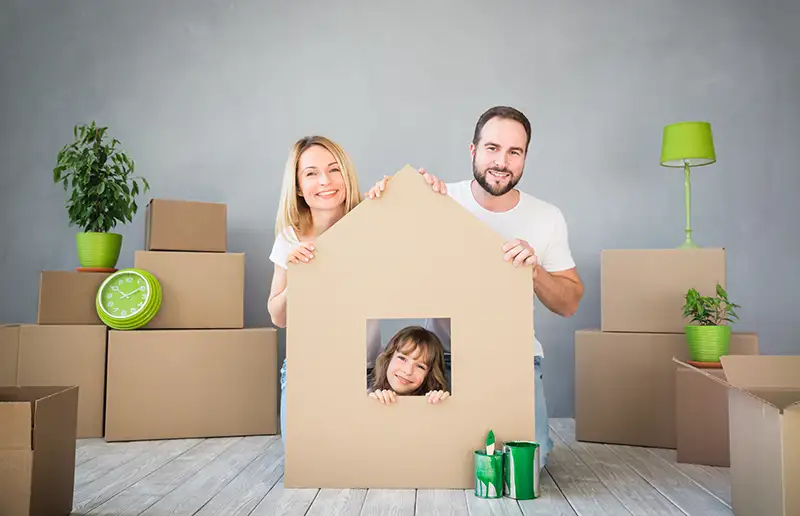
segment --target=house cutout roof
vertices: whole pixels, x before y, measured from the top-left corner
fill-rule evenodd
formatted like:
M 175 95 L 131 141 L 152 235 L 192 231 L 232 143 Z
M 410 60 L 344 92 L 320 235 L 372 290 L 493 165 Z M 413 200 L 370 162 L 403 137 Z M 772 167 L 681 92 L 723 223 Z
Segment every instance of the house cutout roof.
M 289 266 L 287 320 L 287 418 L 285 487 L 383 488 L 444 488 L 467 489 L 474 487 L 473 451 L 484 447 L 487 431 L 493 430 L 499 446 L 506 440 L 534 440 L 534 369 L 533 289 L 530 268 L 516 268 L 503 260 L 502 238 L 451 198 L 433 191 L 416 170 L 407 165 L 393 176 L 380 198 L 364 201 L 318 238 L 313 262 Z M 400 396 L 394 405 L 381 405 L 366 393 L 366 319 L 450 317 L 452 344 L 452 397 L 437 405 L 428 404 L 423 397 Z

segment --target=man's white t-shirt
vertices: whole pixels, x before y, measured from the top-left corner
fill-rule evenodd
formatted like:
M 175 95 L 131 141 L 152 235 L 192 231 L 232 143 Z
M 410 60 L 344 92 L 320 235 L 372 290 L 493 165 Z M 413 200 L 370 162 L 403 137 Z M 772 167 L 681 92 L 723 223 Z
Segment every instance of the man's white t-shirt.
M 521 191 L 518 204 L 513 208 L 504 212 L 493 212 L 485 209 L 475 200 L 470 187 L 473 179 L 446 184 L 449 196 L 504 238 L 510 240 L 517 238 L 527 241 L 532 248 L 541 266 L 549 272 L 557 272 L 575 267 L 568 241 L 568 233 L 566 221 L 560 209 L 554 205 Z M 428 319 L 425 325 L 437 334 L 443 342 L 446 350 L 450 353 L 450 329 L 448 320 L 432 320 Z M 543 357 L 543 348 L 539 340 L 535 339 L 535 355 Z M 498 249 L 498 259 L 502 259 L 502 252 Z
M 278 234 L 275 240 L 269 259 L 276 265 L 288 270 L 288 257 L 291 253 L 300 243 L 300 241 L 292 227 Z M 378 320 L 370 320 L 365 321 L 367 346 L 366 350 L 367 366 L 369 368 L 373 367 L 375 360 L 382 350 L 380 327 Z M 320 345 L 325 345 L 325 343 L 320 343 Z

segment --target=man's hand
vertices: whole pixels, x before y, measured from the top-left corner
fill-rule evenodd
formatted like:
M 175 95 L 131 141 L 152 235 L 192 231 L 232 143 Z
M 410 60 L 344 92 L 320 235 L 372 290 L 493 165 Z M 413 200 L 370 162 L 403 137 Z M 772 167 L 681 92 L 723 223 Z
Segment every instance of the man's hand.
M 534 266 L 534 271 L 538 266 L 538 262 L 534 251 L 527 241 L 520 239 L 515 239 L 505 243 L 502 247 L 504 254 L 504 261 L 511 262 L 514 267 L 523 266 Z
M 377 400 L 382 404 L 393 404 L 396 400 L 396 393 L 391 390 L 388 389 L 384 390 L 378 390 L 369 393 L 369 396 Z
M 428 403 L 435 404 L 446 399 L 450 396 L 449 392 L 440 390 L 435 391 L 431 391 L 426 394 L 426 398 Z
M 448 193 L 444 182 L 421 168 L 417 170 L 424 178 L 429 185 L 431 185 L 433 191 L 443 194 Z M 372 199 L 378 198 L 385 189 L 392 176 L 385 176 L 375 184 L 369 191 L 365 193 L 365 197 Z

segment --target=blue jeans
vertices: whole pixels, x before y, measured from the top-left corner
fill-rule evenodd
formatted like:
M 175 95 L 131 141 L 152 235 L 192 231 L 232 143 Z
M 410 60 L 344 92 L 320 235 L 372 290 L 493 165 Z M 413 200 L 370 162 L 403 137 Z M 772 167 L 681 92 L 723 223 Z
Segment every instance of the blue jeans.
M 286 359 L 284 359 L 280 372 L 280 387 L 281 391 L 280 404 L 280 420 L 281 438 L 285 448 L 286 422 L 286 416 L 285 412 L 286 402 Z
M 549 433 L 549 424 L 543 382 L 543 374 L 541 370 L 541 365 L 542 357 L 537 356 L 534 358 L 535 392 L 534 408 L 535 410 L 535 438 L 540 446 L 540 456 L 541 466 L 544 467 L 549 453 L 553 446 L 553 442 Z M 286 397 L 285 391 L 286 383 L 286 360 L 284 359 L 280 372 L 280 385 L 281 389 L 280 408 L 280 416 L 281 438 L 285 447 L 286 423 L 286 417 L 285 413 Z
M 542 356 L 535 356 L 534 361 L 535 389 L 535 398 L 534 402 L 535 416 L 535 437 L 540 446 L 540 456 L 541 466 L 544 467 L 549 453 L 553 446 L 553 442 L 549 433 L 549 423 L 543 381 L 543 374 L 541 370 Z

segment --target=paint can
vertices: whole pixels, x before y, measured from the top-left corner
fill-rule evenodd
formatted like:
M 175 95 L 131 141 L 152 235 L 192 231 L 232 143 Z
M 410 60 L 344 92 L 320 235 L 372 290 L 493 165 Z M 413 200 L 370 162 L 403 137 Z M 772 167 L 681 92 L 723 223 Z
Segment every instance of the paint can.
M 486 450 L 475 450 L 474 455 L 475 479 L 475 496 L 481 498 L 501 498 L 503 495 L 503 466 L 505 454 L 499 450 L 495 451 L 492 455 L 488 455 Z
M 530 441 L 511 441 L 504 444 L 503 450 L 505 466 L 504 477 L 504 495 L 517 500 L 528 500 L 538 498 L 541 494 L 539 484 L 540 467 L 540 449 L 538 443 Z

